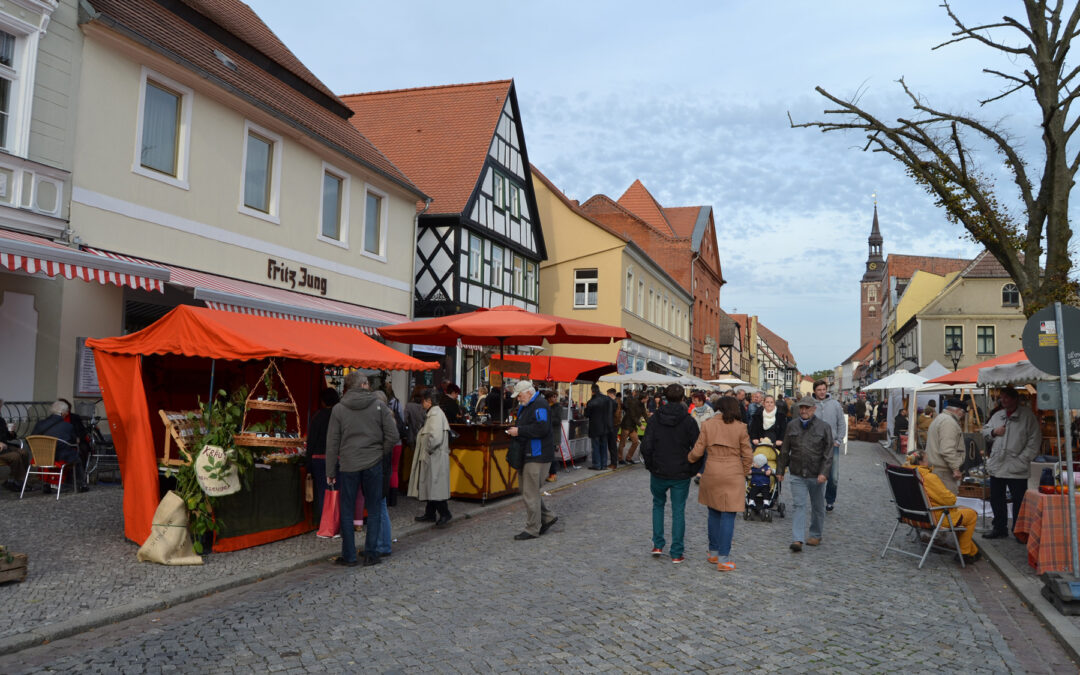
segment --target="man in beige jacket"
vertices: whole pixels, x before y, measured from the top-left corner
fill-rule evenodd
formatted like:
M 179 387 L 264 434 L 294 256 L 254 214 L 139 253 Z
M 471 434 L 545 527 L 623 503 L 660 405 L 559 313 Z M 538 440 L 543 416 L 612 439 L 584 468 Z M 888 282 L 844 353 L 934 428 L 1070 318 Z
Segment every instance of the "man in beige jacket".
M 950 492 L 956 493 L 962 476 L 961 467 L 965 457 L 964 440 L 961 424 L 966 413 L 966 402 L 958 399 L 950 399 L 946 403 L 943 413 L 936 416 L 928 428 L 926 446 L 926 461 L 933 473 L 939 477 Z

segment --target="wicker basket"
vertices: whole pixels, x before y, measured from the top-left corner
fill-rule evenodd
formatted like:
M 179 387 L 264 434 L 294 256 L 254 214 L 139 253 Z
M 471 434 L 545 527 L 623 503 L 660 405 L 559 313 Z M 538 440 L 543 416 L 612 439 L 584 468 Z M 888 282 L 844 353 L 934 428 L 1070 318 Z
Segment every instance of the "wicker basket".
M 958 487 L 958 496 L 961 497 L 985 500 L 989 500 L 989 487 L 984 485 L 960 484 Z
M 304 445 L 306 437 L 300 434 L 300 414 L 289 389 L 273 359 L 271 359 L 257 382 L 252 388 L 245 402 L 245 409 L 241 425 L 242 432 L 234 434 L 233 439 L 235 445 L 246 447 L 266 447 L 273 448 L 296 447 Z M 248 421 L 252 411 L 259 411 L 291 413 L 295 419 L 295 427 L 285 430 L 289 433 L 296 433 L 293 437 L 278 437 L 271 435 L 264 435 L 248 430 Z M 257 397 L 258 392 L 266 388 L 265 382 L 269 378 L 272 382 L 274 377 L 284 390 L 286 399 L 277 401 L 261 400 Z

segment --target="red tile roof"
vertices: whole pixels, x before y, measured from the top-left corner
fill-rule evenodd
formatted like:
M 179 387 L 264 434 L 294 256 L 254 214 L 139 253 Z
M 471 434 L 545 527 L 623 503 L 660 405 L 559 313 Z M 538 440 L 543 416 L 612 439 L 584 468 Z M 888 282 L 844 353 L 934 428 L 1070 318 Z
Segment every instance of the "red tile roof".
M 617 201 L 619 205 L 633 213 L 659 231 L 672 236 L 678 236 L 668 221 L 663 209 L 657 201 L 639 180 L 635 180 Z
M 789 364 L 794 365 L 796 362 L 791 352 L 787 341 L 780 337 L 769 329 L 759 321 L 757 333 L 779 357 Z
M 141 0 L 87 0 L 97 13 L 90 22 L 115 31 L 185 66 L 197 74 L 239 98 L 264 110 L 337 152 L 371 169 L 422 198 L 422 192 L 366 138 L 354 129 L 338 112 L 347 113 L 336 98 L 327 98 L 321 94 L 306 95 L 297 86 L 274 74 L 268 64 L 256 64 L 225 44 L 231 33 L 215 23 L 212 17 L 193 11 L 199 2 L 181 6 L 183 17 L 158 3 Z M 214 0 L 207 11 L 232 24 L 235 30 L 247 32 L 267 50 L 274 51 L 267 35 L 273 35 L 244 4 L 236 0 Z M 216 49 L 234 61 L 236 69 L 229 68 L 213 54 Z M 219 38 L 212 37 L 209 32 L 218 32 Z M 282 53 L 279 58 L 289 61 Z
M 303 64 L 279 39 L 248 5 L 237 0 L 181 0 L 186 4 L 218 25 L 234 35 L 324 94 L 336 100 L 334 93 L 314 75 Z
M 989 251 L 983 250 L 969 265 L 960 276 L 967 278 L 1011 278 L 1011 275 L 1007 272 L 1002 264 Z
M 866 342 L 861 346 L 850 356 L 841 363 L 844 364 L 855 361 L 865 362 L 867 358 L 880 343 L 880 339 L 877 339 Z
M 429 214 L 462 214 L 479 180 L 501 112 L 512 91 L 512 79 L 491 82 L 452 85 L 343 95 L 342 100 L 356 113 L 350 120 L 359 131 L 372 140 L 433 199 Z
M 671 229 L 677 237 L 688 238 L 693 236 L 695 227 L 700 213 L 703 207 L 699 206 L 688 206 L 684 207 L 675 207 L 661 208 Z
M 958 272 L 964 269 L 971 261 L 970 259 L 890 254 L 887 258 L 885 280 L 890 276 L 908 280 L 913 276 L 914 272 L 919 270 L 935 274 L 940 276 L 952 272 Z

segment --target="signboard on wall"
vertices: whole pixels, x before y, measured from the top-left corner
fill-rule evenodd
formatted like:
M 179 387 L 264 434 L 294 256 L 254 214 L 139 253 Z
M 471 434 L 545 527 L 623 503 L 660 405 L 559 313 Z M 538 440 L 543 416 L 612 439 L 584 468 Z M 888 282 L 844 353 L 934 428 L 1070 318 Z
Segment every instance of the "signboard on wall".
M 97 375 L 93 351 L 85 345 L 86 338 L 78 337 L 76 345 L 76 367 L 74 388 L 75 396 L 80 397 L 101 396 L 101 391 Z

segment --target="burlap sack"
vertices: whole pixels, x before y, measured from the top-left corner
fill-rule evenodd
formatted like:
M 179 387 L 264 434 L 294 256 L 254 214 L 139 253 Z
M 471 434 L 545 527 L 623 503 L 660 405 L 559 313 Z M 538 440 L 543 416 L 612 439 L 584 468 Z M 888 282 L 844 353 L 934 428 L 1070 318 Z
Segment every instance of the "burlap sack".
M 203 565 L 202 557 L 195 554 L 188 529 L 188 512 L 182 498 L 173 491 L 169 491 L 160 502 L 153 519 L 152 532 L 138 551 L 137 556 L 138 561 L 153 562 L 166 565 Z

